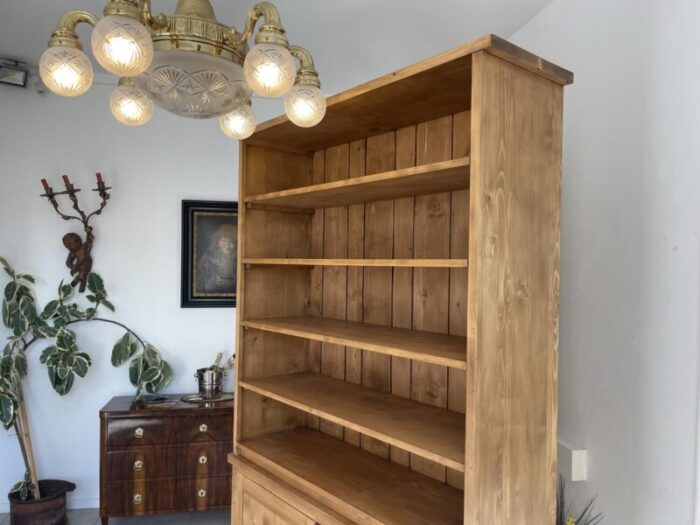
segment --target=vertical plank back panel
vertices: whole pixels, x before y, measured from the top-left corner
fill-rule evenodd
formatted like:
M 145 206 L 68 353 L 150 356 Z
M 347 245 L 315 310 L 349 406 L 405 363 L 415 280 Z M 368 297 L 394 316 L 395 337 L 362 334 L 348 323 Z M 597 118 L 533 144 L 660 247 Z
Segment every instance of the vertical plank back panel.
M 364 258 L 364 234 L 365 208 L 364 203 L 348 206 L 348 258 Z M 363 307 L 364 273 L 362 267 L 349 267 L 348 272 L 347 297 L 347 320 L 358 322 L 363 322 Z M 366 173 L 366 143 L 364 139 L 355 141 L 349 144 L 349 178 L 363 177 Z M 346 381 L 358 384 L 362 384 L 362 350 L 355 348 L 346 347 Z M 358 432 L 345 428 L 345 440 L 356 446 L 360 446 L 361 438 Z
M 414 197 L 396 199 L 394 203 L 394 257 L 409 259 L 414 258 Z M 411 329 L 412 325 L 413 285 L 413 268 L 395 268 L 393 278 L 392 325 L 398 327 Z M 416 162 L 416 126 L 410 126 L 396 131 L 396 169 L 400 169 L 415 166 Z M 391 377 L 392 393 L 407 398 L 411 398 L 411 360 L 398 357 L 391 357 Z M 409 453 L 392 446 L 391 451 L 391 460 L 407 467 L 410 463 Z
M 363 316 L 364 322 L 390 326 L 392 315 L 392 268 L 364 268 Z M 394 205 L 393 200 L 367 204 L 365 208 L 365 258 L 391 258 L 393 254 L 393 227 Z M 368 175 L 394 169 L 396 158 L 395 132 L 389 132 L 368 138 L 366 142 L 366 171 Z M 371 388 L 386 391 L 391 391 L 391 356 L 363 351 L 362 383 Z M 363 435 L 362 447 L 383 456 L 389 457 L 389 446 Z
M 327 258 L 348 258 L 348 206 L 340 206 L 325 209 L 324 217 L 323 256 Z M 341 266 L 323 268 L 323 312 L 325 317 L 344 320 L 347 316 L 347 268 Z M 325 150 L 325 182 L 331 182 L 348 178 L 349 160 L 349 148 L 348 143 Z M 322 343 L 321 373 L 340 380 L 345 380 L 345 347 L 336 344 Z M 326 421 L 321 421 L 320 430 L 339 438 L 343 438 L 343 427 Z
M 323 268 L 315 267 L 311 269 L 310 282 L 310 315 L 322 317 L 323 307 Z M 311 220 L 310 231 L 310 257 L 315 258 L 323 258 L 324 210 L 320 209 L 315 211 Z M 319 184 L 325 182 L 325 151 L 319 151 L 314 154 L 312 168 L 312 184 Z M 316 373 L 321 373 L 321 343 L 317 341 L 309 341 L 309 354 L 310 370 Z M 309 428 L 319 429 L 320 423 L 318 416 L 310 415 L 308 419 Z
M 469 214 L 469 189 L 451 192 L 450 253 L 450 258 L 468 258 Z M 453 335 L 466 336 L 467 309 L 467 269 L 453 267 L 450 271 L 449 314 L 449 333 Z M 448 373 L 448 409 L 465 414 L 466 404 L 466 374 L 464 370 L 449 368 Z M 453 158 L 461 158 L 469 155 L 471 123 L 469 111 L 453 115 Z M 464 486 L 464 474 L 448 468 L 446 472 L 447 483 L 463 490 Z M 466 357 L 466 345 L 464 351 Z
M 415 197 L 414 240 L 416 258 L 426 257 L 449 258 L 450 242 L 450 193 L 440 193 Z M 413 329 L 444 333 L 448 333 L 449 291 L 449 269 L 415 268 L 414 273 L 413 310 Z M 417 125 L 417 165 L 452 159 L 452 115 Z M 429 404 L 447 408 L 447 367 L 414 361 L 412 369 L 412 399 Z M 445 468 L 414 455 L 410 461 L 413 469 L 439 480 L 445 481 Z
M 511 523 L 551 524 L 555 521 L 556 492 L 557 372 L 559 258 L 559 231 L 562 117 L 562 87 L 482 51 L 473 56 L 472 161 L 469 265 L 467 438 L 466 477 L 465 523 L 472 525 L 503 525 Z

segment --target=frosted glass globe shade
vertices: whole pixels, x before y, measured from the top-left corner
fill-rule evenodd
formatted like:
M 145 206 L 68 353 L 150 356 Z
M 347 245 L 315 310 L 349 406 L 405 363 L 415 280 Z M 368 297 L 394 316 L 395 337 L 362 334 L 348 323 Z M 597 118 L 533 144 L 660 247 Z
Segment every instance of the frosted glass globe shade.
M 91 87 L 94 76 L 92 64 L 84 52 L 75 48 L 63 46 L 50 47 L 42 54 L 39 65 L 40 76 L 43 82 L 50 91 L 59 95 L 72 97 L 82 95 Z
M 246 56 L 244 63 L 245 78 L 254 92 L 266 97 L 278 97 L 287 93 L 292 86 L 296 76 L 295 62 L 290 52 L 282 45 L 262 43 L 252 47 Z
M 113 115 L 117 120 L 123 124 L 131 126 L 140 126 L 147 123 L 151 119 L 154 109 L 153 103 L 142 89 L 132 86 L 118 86 L 112 93 L 110 99 L 110 108 Z
M 312 127 L 321 122 L 325 115 L 326 111 L 326 100 L 318 86 L 298 85 L 292 88 L 285 99 L 285 111 L 290 120 L 299 127 Z
M 220 117 L 219 122 L 220 128 L 224 134 L 235 140 L 243 140 L 249 137 L 254 133 L 256 126 L 256 117 L 250 105 L 246 104 L 236 109 L 227 115 Z
M 122 77 L 131 77 L 139 75 L 148 69 L 151 63 L 154 51 L 150 31 L 139 21 L 129 17 L 120 15 L 110 15 L 101 19 L 94 28 L 92 34 L 92 48 L 96 59 L 103 68 L 114 75 Z
M 244 79 L 243 68 L 231 60 L 202 53 L 180 50 L 156 51 L 152 64 L 148 71 L 136 79 L 137 85 L 146 91 L 157 106 L 179 116 L 202 119 L 222 116 L 247 103 L 250 98 L 250 89 Z

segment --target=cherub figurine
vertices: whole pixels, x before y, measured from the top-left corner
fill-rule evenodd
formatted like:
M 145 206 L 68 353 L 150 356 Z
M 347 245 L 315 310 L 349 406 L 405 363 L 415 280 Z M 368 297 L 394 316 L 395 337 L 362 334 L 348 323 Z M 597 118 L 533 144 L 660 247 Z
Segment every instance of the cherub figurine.
M 79 290 L 81 293 L 85 291 L 87 280 L 92 268 L 93 261 L 91 255 L 91 251 L 94 239 L 91 226 L 87 230 L 86 241 L 83 243 L 79 235 L 72 233 L 64 234 L 63 241 L 64 246 L 70 251 L 66 261 L 66 265 L 70 270 L 70 274 L 75 276 L 70 285 L 74 287 L 80 283 Z

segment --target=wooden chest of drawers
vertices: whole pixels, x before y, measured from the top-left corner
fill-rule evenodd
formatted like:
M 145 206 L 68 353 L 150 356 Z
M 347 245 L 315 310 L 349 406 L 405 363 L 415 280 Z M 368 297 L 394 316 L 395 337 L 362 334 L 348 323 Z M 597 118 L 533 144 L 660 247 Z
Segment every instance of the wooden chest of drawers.
M 171 395 L 168 403 L 140 408 L 131 408 L 132 396 L 115 397 L 101 410 L 100 513 L 103 525 L 107 525 L 110 517 L 140 515 L 230 508 L 231 502 L 231 476 L 226 457 L 232 451 L 232 432 L 233 402 L 225 402 L 204 406 L 182 403 L 179 395 Z

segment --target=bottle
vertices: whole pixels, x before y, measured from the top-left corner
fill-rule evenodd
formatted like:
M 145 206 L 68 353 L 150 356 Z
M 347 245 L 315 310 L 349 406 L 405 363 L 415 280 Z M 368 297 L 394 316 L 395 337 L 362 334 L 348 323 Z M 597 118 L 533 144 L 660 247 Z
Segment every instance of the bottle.
M 220 363 L 223 356 L 223 352 L 219 352 L 216 357 L 213 364 L 209 369 L 210 370 L 215 370 L 219 368 L 220 368 Z

